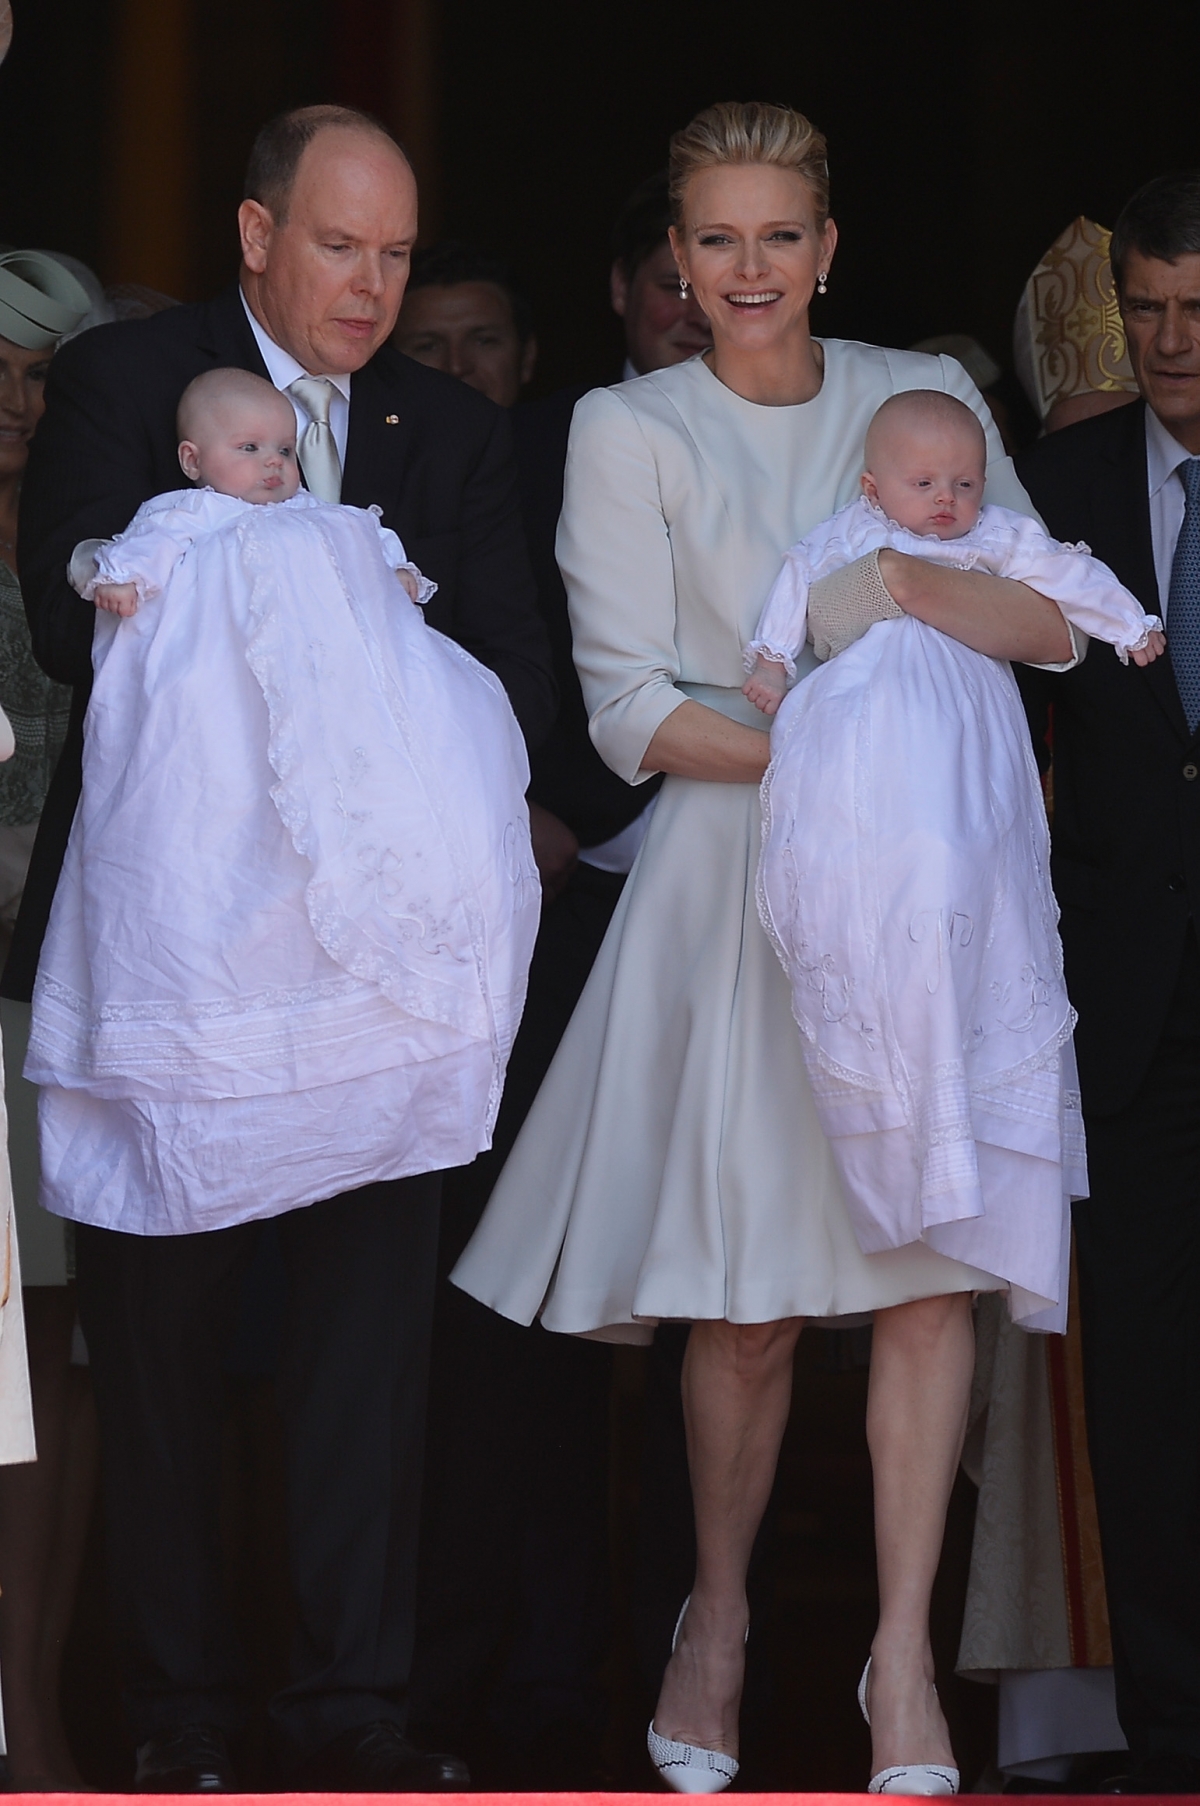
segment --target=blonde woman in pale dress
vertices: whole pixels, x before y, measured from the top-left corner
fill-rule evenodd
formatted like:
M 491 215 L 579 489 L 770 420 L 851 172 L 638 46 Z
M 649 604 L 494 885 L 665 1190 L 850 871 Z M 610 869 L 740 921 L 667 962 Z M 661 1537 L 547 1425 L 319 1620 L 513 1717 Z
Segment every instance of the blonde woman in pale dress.
M 749 1553 L 770 1489 L 790 1401 L 793 1349 L 804 1319 L 876 1313 L 868 1433 L 874 1466 L 881 1615 L 871 1652 L 870 1701 L 875 1791 L 953 1793 L 959 1780 L 934 1686 L 927 1613 L 972 1378 L 971 1294 L 1004 1282 L 917 1244 L 867 1257 L 858 1250 L 814 1106 L 781 970 L 758 920 L 754 894 L 768 737 L 742 690 L 741 654 L 789 545 L 857 494 L 866 423 L 891 392 L 942 387 L 974 407 L 989 433 L 988 501 L 1030 511 L 977 391 L 954 361 L 810 337 L 808 310 L 835 254 L 823 140 L 801 116 L 777 107 L 724 105 L 704 112 L 671 144 L 678 268 L 713 325 L 712 353 L 585 398 L 574 414 L 559 545 L 592 734 L 605 760 L 631 783 L 668 773 L 647 837 L 579 1006 L 480 1226 L 454 1274 L 462 1287 L 511 1318 L 561 1331 L 647 1341 L 658 1319 L 692 1320 L 683 1384 L 697 1533 L 697 1570 L 650 1730 L 650 1752 L 666 1784 L 682 1792 L 718 1792 L 736 1774 Z M 880 569 L 903 609 L 996 657 L 1070 662 L 1073 646 L 1059 610 L 1024 586 L 883 552 Z

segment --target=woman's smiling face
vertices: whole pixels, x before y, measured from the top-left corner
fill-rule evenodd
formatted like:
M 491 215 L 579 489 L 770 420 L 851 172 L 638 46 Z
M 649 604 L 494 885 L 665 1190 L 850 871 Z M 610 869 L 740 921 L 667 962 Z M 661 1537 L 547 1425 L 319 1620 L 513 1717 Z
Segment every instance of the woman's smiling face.
M 51 354 L 47 351 L 32 351 L 0 337 L 0 478 L 23 472 L 34 430 L 44 410 L 44 384 Z
M 803 178 L 791 170 L 768 164 L 723 165 L 699 172 L 688 185 L 684 199 L 684 223 L 670 234 L 681 273 L 692 285 L 720 346 L 721 340 L 743 352 L 773 349 L 799 324 L 804 324 L 819 274 L 829 270 L 838 234 L 831 220 L 820 225 L 813 193 Z

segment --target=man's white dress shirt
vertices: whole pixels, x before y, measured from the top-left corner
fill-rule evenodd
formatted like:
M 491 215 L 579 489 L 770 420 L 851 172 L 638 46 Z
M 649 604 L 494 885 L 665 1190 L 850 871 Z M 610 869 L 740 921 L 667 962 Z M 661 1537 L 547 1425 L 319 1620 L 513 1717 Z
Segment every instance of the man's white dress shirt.
M 273 340 L 254 316 L 243 292 L 239 291 L 244 309 L 272 384 L 285 394 L 292 382 L 311 374 Z M 328 375 L 327 379 L 333 387 L 330 408 L 329 422 L 337 448 L 339 460 L 344 470 L 348 435 L 351 377 L 349 373 Z M 295 397 L 288 394 L 296 415 L 298 436 L 310 425 L 310 417 Z
M 1185 494 L 1179 472 L 1180 465 L 1194 456 L 1173 437 L 1148 405 L 1146 411 L 1147 472 L 1153 553 L 1159 600 L 1158 612 L 1166 623 L 1172 565 L 1185 510 Z

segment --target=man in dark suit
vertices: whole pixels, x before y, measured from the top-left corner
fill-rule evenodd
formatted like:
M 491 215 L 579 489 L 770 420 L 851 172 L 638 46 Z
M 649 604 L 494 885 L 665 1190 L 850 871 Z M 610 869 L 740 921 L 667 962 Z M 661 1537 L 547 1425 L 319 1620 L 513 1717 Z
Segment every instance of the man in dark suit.
M 1055 798 L 1053 867 L 1070 994 L 1079 1014 L 1077 1042 L 1092 1195 L 1074 1211 L 1088 1420 L 1113 1638 L 1118 1711 L 1132 1753 L 1127 1771 L 1109 1784 L 1113 1792 L 1200 1792 L 1200 953 L 1200 280 L 1200 172 L 1150 182 L 1127 204 L 1113 233 L 1111 260 L 1141 401 L 1049 436 L 1017 460 L 1018 472 L 1051 531 L 1066 541 L 1086 541 L 1149 610 L 1165 616 L 1169 655 L 1142 669 L 1121 666 L 1110 648 L 1094 643 L 1081 666 L 1057 677 L 1018 668 L 1037 747 L 1052 736 Z
M 10 994 L 29 996 L 45 921 L 80 785 L 81 721 L 89 687 L 93 613 L 65 582 L 66 559 L 77 540 L 116 534 L 150 495 L 179 487 L 174 411 L 184 386 L 203 369 L 232 364 L 266 376 L 294 400 L 305 482 L 325 499 L 375 505 L 440 589 L 428 616 L 500 675 L 527 736 L 536 741 L 552 721 L 555 688 L 524 546 L 507 417 L 484 399 L 389 347 L 417 222 L 415 180 L 402 152 L 375 122 L 341 108 L 307 108 L 266 126 L 252 153 L 240 223 L 243 259 L 240 285 L 212 302 L 85 334 L 57 360 L 22 500 L 22 582 L 37 656 L 53 677 L 76 685 L 73 730 L 47 804 L 4 985 Z M 434 1283 L 440 1177 L 428 1174 L 322 1199 L 277 1220 L 290 1295 L 278 1385 L 286 1423 L 290 1559 L 298 1616 L 292 1679 L 270 1706 L 282 1770 L 303 1787 L 380 1791 L 463 1787 L 468 1775 L 457 1758 L 422 1754 L 405 1737 L 429 1330 Z M 111 1578 L 127 1708 L 138 1745 L 136 1787 L 160 1793 L 232 1787 L 227 1739 L 244 1721 L 241 1666 L 221 1598 L 218 1521 L 222 1354 L 242 1277 L 260 1227 L 249 1199 L 243 1216 L 202 1234 L 120 1233 L 83 1221 L 77 1225 L 78 1296 L 101 1420 Z

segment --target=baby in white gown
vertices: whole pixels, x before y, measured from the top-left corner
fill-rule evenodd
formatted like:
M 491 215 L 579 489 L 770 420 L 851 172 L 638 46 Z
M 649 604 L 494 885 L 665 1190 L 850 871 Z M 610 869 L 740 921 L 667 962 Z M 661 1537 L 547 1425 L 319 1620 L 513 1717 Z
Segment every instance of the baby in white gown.
M 366 1184 L 460 1164 L 488 1145 L 520 1012 L 541 902 L 523 795 L 529 776 L 522 736 L 497 677 L 425 623 L 418 606 L 434 592 L 374 511 L 322 503 L 298 488 L 293 407 L 266 381 L 242 371 L 212 370 L 191 384 L 180 407 L 180 465 L 199 487 L 154 497 L 116 540 L 77 547 L 70 573 L 82 596 L 99 604 L 93 653 L 95 680 L 85 724 L 83 788 L 39 966 L 26 1075 L 41 1086 L 43 1202 L 60 1215 L 142 1233 L 182 1233 L 270 1215 Z
M 1065 1320 L 1068 1199 L 1087 1192 L 1071 1035 L 1075 1018 L 1065 991 L 1045 813 L 1023 709 L 1009 668 L 896 609 L 842 649 L 835 628 L 815 636 L 839 655 L 789 691 L 806 634 L 808 590 L 814 581 L 881 547 L 1021 581 L 1058 603 L 1068 622 L 1143 665 L 1163 650 L 1161 627 L 1086 549 L 1058 545 L 1031 519 L 983 503 L 986 452 L 983 430 L 971 410 L 944 392 L 898 393 L 876 413 L 868 433 L 861 496 L 791 549 L 746 654 L 748 698 L 774 719 L 771 764 L 763 783 L 763 841 L 758 884 L 760 916 L 786 970 L 819 1112 L 838 1164 L 858 1242 L 867 1254 L 919 1240 L 1008 1280 L 1013 1318 L 1035 1328 L 1060 1328 Z

